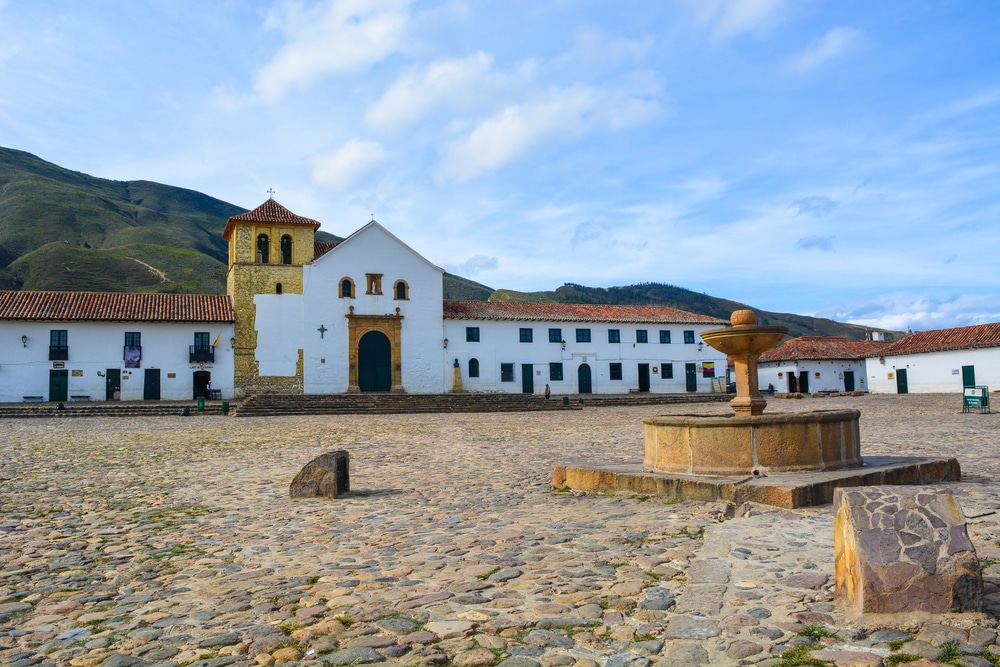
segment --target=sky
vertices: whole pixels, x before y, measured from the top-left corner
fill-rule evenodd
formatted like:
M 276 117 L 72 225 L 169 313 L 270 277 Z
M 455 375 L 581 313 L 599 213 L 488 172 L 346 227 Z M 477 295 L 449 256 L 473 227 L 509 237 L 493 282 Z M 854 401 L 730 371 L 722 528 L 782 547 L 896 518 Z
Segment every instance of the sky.
M 226 1 L 222 0 L 0 0 L 0 146 L 23 150 L 63 167 L 104 178 L 153 181 L 188 188 L 251 210 L 273 196 L 294 213 L 321 221 L 323 231 L 346 237 L 374 218 L 436 266 L 495 288 L 542 292 L 570 282 L 595 287 L 662 282 L 772 310 L 898 330 L 924 330 L 1000 321 L 1000 3 L 995 0 L 438 0 Z

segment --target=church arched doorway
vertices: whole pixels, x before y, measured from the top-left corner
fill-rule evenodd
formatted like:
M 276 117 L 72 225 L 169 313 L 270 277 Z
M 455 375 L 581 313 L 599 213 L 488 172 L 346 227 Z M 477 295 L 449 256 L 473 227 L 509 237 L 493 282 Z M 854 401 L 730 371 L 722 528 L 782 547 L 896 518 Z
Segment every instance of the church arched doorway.
M 391 347 L 389 339 L 385 334 L 379 331 L 369 331 L 362 336 L 358 345 L 358 387 L 363 392 L 387 392 L 392 388 L 391 356 Z

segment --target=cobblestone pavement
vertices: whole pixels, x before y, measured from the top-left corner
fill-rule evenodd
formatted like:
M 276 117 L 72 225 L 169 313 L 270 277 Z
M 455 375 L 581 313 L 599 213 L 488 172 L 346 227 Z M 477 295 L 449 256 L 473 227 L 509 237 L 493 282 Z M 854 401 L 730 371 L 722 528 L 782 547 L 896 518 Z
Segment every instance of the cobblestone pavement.
M 0 664 L 27 665 L 349 665 L 382 662 L 398 665 L 640 667 L 653 665 L 776 664 L 803 645 L 829 664 L 881 665 L 895 649 L 924 658 L 923 666 L 965 652 L 958 665 L 994 665 L 1000 567 L 986 562 L 988 613 L 869 620 L 855 617 L 834 599 L 832 507 L 789 511 L 754 505 L 745 516 L 723 521 L 719 504 L 550 492 L 551 468 L 569 463 L 628 463 L 642 459 L 642 418 L 660 413 L 726 413 L 725 403 L 536 413 L 354 416 L 234 419 L 210 416 L 129 419 L 5 420 L 0 426 Z M 962 414 L 960 394 L 771 400 L 768 411 L 860 407 L 864 454 L 956 455 L 966 477 L 953 487 L 970 521 L 970 534 L 981 559 L 1000 560 L 999 414 Z M 351 451 L 351 493 L 337 500 L 289 500 L 288 484 L 304 463 L 333 448 Z

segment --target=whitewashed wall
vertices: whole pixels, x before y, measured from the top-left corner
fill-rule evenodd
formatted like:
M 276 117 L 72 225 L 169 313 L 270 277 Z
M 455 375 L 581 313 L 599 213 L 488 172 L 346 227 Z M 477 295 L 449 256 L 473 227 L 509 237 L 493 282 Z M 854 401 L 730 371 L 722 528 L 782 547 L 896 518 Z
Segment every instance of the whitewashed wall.
M 394 315 L 398 306 L 401 317 L 401 370 L 403 389 L 409 393 L 439 393 L 450 389 L 450 369 L 446 377 L 442 327 L 442 270 L 431 264 L 376 223 L 370 223 L 304 269 L 303 345 L 305 370 L 304 389 L 306 393 L 341 393 L 347 391 L 349 384 L 349 349 L 347 316 L 353 306 L 355 315 Z M 366 295 L 366 274 L 382 274 L 382 295 Z M 340 298 L 340 283 L 347 276 L 355 283 L 355 299 Z M 407 300 L 395 300 L 394 286 L 398 280 L 404 280 L 409 287 Z
M 783 393 L 789 390 L 788 374 L 797 375 L 804 371 L 808 372 L 808 388 L 810 393 L 831 392 L 845 392 L 844 372 L 854 372 L 855 380 L 855 391 L 868 391 L 865 360 L 800 360 L 762 363 L 758 365 L 758 383 L 762 392 L 766 390 L 769 384 L 773 384 L 776 392 Z
M 522 392 L 522 364 L 532 364 L 534 393 L 541 395 L 547 382 L 554 394 L 578 394 L 578 368 L 585 363 L 591 367 L 592 392 L 596 394 L 628 393 L 639 389 L 639 363 L 650 364 L 650 393 L 686 393 L 685 363 L 698 363 L 697 392 L 712 393 L 712 378 L 703 378 L 702 363 L 715 363 L 715 378 L 726 378 L 726 357 L 704 344 L 698 333 L 718 326 L 544 322 L 530 322 L 445 319 L 444 332 L 449 344 L 446 352 L 448 369 L 458 358 L 462 373 L 463 389 L 475 391 Z M 501 382 L 501 363 L 514 363 L 513 382 Z M 562 362 L 563 381 L 551 380 L 550 362 Z M 567 342 L 564 350 L 559 343 L 549 342 L 549 328 L 561 328 L 561 338 Z M 613 361 L 622 363 L 622 380 L 610 380 L 610 365 Z M 591 343 L 576 343 L 577 328 L 591 330 Z M 466 327 L 480 327 L 479 343 L 466 341 Z M 469 378 L 469 361 L 479 359 L 480 378 Z M 532 328 L 532 343 L 520 343 L 520 328 Z M 663 363 L 673 363 L 673 379 L 663 379 L 661 370 Z M 608 343 L 608 329 L 619 329 L 621 343 Z M 683 344 L 683 330 L 696 331 L 694 344 Z M 637 343 L 635 332 L 640 329 L 647 330 L 649 343 Z M 671 331 L 671 343 L 661 345 L 659 335 L 661 329 Z
M 255 327 L 257 334 L 257 342 L 255 354 L 261 376 L 295 377 L 299 350 L 303 345 L 303 296 L 294 294 L 259 294 L 254 296 L 255 312 Z
M 975 349 L 867 358 L 867 365 L 869 380 L 869 390 L 873 393 L 897 393 L 896 369 L 905 368 L 907 372 L 908 393 L 963 393 L 963 381 L 961 370 L 962 366 L 974 366 L 976 384 L 988 386 L 993 390 L 1000 390 L 1000 348 Z
M 201 370 L 211 372 L 212 390 L 219 390 L 224 399 L 233 396 L 233 357 L 230 340 L 233 336 L 232 323 L 47 322 L 0 321 L 0 402 L 22 402 L 25 396 L 42 396 L 45 401 L 49 399 L 49 371 L 59 362 L 68 372 L 68 395 L 89 395 L 92 400 L 104 401 L 106 394 L 106 369 L 121 369 L 121 400 L 143 400 L 144 368 L 160 369 L 161 400 L 193 400 L 193 372 Z M 194 332 L 209 332 L 210 344 L 219 338 L 214 362 L 205 363 L 204 368 L 189 362 L 189 346 L 194 345 Z M 139 368 L 127 369 L 123 360 L 124 333 L 141 332 L 142 356 Z M 48 361 L 50 330 L 67 330 L 68 360 L 62 362 Z M 22 334 L 28 337 L 27 347 L 22 345 Z

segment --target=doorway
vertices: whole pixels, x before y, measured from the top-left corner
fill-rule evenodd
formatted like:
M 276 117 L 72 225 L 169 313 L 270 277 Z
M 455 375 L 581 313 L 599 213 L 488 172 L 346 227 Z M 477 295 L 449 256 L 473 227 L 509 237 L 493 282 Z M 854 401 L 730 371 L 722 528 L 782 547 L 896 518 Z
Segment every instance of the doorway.
M 908 394 L 908 388 L 907 369 L 896 369 L 896 378 L 897 394 Z
M 109 401 L 116 400 L 120 400 L 121 396 L 121 370 L 117 368 L 106 370 L 106 395 L 105 400 Z
M 195 371 L 193 374 L 193 398 L 196 399 L 199 397 L 211 398 L 209 394 L 208 387 L 211 380 L 211 373 L 208 371 Z
M 650 365 L 647 363 L 638 364 L 638 392 L 650 392 Z
M 64 401 L 68 400 L 68 380 L 69 372 L 66 370 L 49 370 L 49 401 Z
M 798 391 L 802 393 L 809 393 L 809 386 L 808 371 L 802 371 L 799 373 L 798 384 Z
M 521 364 L 522 374 L 522 393 L 527 394 L 533 394 L 534 390 L 533 385 L 533 364 Z
M 693 363 L 685 363 L 685 374 L 686 392 L 697 392 L 697 364 Z
M 160 385 L 160 369 L 145 369 L 144 378 L 143 400 L 160 400 L 161 396 Z
M 962 366 L 961 370 L 963 382 L 963 388 L 972 387 L 976 386 L 974 366 L 971 365 L 967 366 Z
M 851 392 L 855 391 L 855 377 L 853 371 L 844 371 L 844 382 L 845 392 Z
M 386 392 L 390 390 L 392 385 L 391 358 L 391 348 L 389 338 L 380 331 L 369 331 L 362 336 L 358 345 L 358 387 L 363 392 Z
M 578 368 L 578 393 L 583 394 L 588 394 L 592 393 L 591 370 L 589 364 L 581 364 Z

